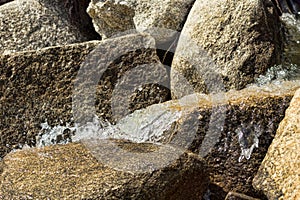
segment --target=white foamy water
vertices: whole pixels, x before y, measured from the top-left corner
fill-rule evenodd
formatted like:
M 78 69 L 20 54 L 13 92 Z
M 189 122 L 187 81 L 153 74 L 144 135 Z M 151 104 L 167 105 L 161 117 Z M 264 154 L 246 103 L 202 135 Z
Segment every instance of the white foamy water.
M 138 110 L 122 119 L 115 125 L 101 121 L 96 115 L 91 123 L 89 122 L 83 125 L 76 124 L 72 127 L 68 125 L 64 126 L 59 125 L 54 127 L 49 126 L 47 122 L 41 124 L 42 129 L 37 140 L 37 146 L 39 147 L 57 144 L 65 144 L 69 142 L 76 142 L 82 140 L 87 140 L 92 138 L 103 139 L 113 138 L 114 139 L 124 139 L 139 143 L 144 142 L 157 142 L 163 139 L 163 135 L 164 131 L 169 130 L 172 124 L 181 117 L 181 112 L 167 109 L 162 105 L 155 105 L 148 108 L 149 109 Z M 70 131 L 75 133 L 71 138 L 61 139 L 65 131 Z

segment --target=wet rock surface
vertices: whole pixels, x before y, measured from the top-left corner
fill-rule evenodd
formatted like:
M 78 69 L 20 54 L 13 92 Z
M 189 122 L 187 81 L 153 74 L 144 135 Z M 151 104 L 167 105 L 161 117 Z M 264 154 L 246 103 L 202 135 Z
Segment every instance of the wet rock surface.
M 140 173 L 128 170 L 124 171 L 113 168 L 109 163 L 96 160 L 83 144 L 77 143 L 52 146 L 39 149 L 35 148 L 13 152 L 9 154 L 1 161 L 0 188 L 0 199 L 41 199 L 45 198 L 52 199 L 160 199 L 196 199 L 203 194 L 208 183 L 207 169 L 203 160 L 194 154 L 186 152 L 181 155 L 162 168 L 154 169 L 149 172 Z M 145 152 L 153 151 L 152 152 L 160 151 L 156 155 L 156 161 L 161 162 L 172 157 L 176 154 L 176 149 L 164 148 L 160 146 L 152 144 L 135 144 L 124 141 L 112 141 L 98 140 L 95 147 L 100 149 L 99 153 L 108 159 L 113 158 L 117 160 L 123 158 L 123 154 L 112 153 L 110 146 L 114 146 L 118 149 L 124 148 L 127 151 L 133 151 L 145 159 L 149 155 Z M 132 160 L 119 163 L 121 168 L 129 165 L 133 165 Z M 143 159 L 138 164 L 142 166 Z
M 0 7 L 0 53 L 9 52 L 32 50 L 40 49 L 45 47 L 75 43 L 89 40 L 77 27 L 71 24 L 66 15 L 63 15 L 52 7 L 43 6 L 39 0 L 21 0 L 19 1 L 15 1 L 5 4 Z
M 47 122 L 51 127 L 79 122 L 83 118 L 87 121 L 97 115 L 101 118 L 113 122 L 126 114 L 149 105 L 167 100 L 170 96 L 169 89 L 153 84 L 143 85 L 147 79 L 140 74 L 154 73 L 156 76 L 147 76 L 152 80 L 160 76 L 159 80 L 167 79 L 167 75 L 160 63 L 153 46 L 153 39 L 147 35 L 130 35 L 101 42 L 96 41 L 72 45 L 47 48 L 37 51 L 32 51 L 0 56 L 0 100 L 1 104 L 0 111 L 5 117 L 1 117 L 1 140 L 0 151 L 1 157 L 13 149 L 22 147 L 24 144 L 35 145 L 37 136 L 41 130 L 41 124 Z M 96 107 L 96 111 L 90 115 L 84 113 L 91 108 Z M 78 108 L 72 108 L 72 101 L 77 103 Z M 128 75 L 129 70 L 135 70 L 132 77 Z M 111 107 L 112 99 L 114 100 L 114 112 Z M 123 48 L 128 53 L 120 54 Z M 92 98 L 88 95 L 96 95 L 96 99 Z M 128 105 L 124 104 L 124 100 L 128 100 Z M 123 82 L 119 79 L 124 76 Z M 120 85 L 118 91 L 116 84 Z M 115 47 L 120 44 L 120 49 Z M 91 99 L 93 104 L 89 105 Z M 66 134 L 71 135 L 70 131 Z
M 179 98 L 189 93 L 198 92 L 205 92 L 205 93 L 222 91 L 232 89 L 242 89 L 248 84 L 253 82 L 255 77 L 266 72 L 267 69 L 280 61 L 279 53 L 282 49 L 282 34 L 280 30 L 280 24 L 278 15 L 276 14 L 274 6 L 268 6 L 267 1 L 225 1 L 220 0 L 206 1 L 197 0 L 194 4 L 185 24 L 178 44 L 172 65 L 171 78 L 172 97 Z M 190 85 L 191 89 L 186 86 Z
M 145 109 L 136 111 L 122 119 L 115 126 L 103 131 L 91 135 L 85 134 L 73 139 L 76 140 L 84 140 L 90 137 L 102 138 L 100 137 L 124 138 L 132 141 L 141 142 L 157 142 L 172 145 L 184 149 L 188 149 L 199 155 L 205 159 L 209 166 L 211 183 L 209 187 L 209 192 L 205 195 L 212 199 L 224 199 L 229 191 L 237 191 L 256 198 L 267 199 L 262 193 L 255 190 L 252 186 L 252 181 L 275 135 L 278 125 L 283 118 L 286 110 L 296 90 L 300 87 L 299 82 L 286 82 L 279 85 L 274 84 L 262 87 L 253 86 L 239 91 L 230 91 L 220 96 L 198 94 L 190 95 L 178 100 L 174 100 L 159 104 L 150 106 Z
M 258 189 L 263 191 L 268 197 L 270 199 L 299 199 L 300 189 L 299 185 L 300 181 L 300 176 L 299 178 L 300 170 L 300 157 L 299 153 L 300 145 L 299 143 L 300 139 L 300 133 L 299 131 L 300 123 L 299 119 L 300 115 L 300 90 L 298 90 L 293 98 L 289 107 L 286 111 L 285 117 L 280 124 L 275 137 L 269 149 L 267 154 L 262 163 L 254 179 L 253 186 Z

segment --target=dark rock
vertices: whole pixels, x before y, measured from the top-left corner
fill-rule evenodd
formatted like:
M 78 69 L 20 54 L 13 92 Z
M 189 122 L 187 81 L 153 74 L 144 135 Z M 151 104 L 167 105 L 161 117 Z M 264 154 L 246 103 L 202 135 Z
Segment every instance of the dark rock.
M 112 123 L 129 113 L 152 104 L 167 101 L 171 94 L 168 89 L 154 84 L 156 79 L 168 81 L 168 77 L 157 56 L 154 47 L 154 39 L 147 35 L 128 35 L 123 37 L 116 38 L 101 42 L 97 41 L 65 46 L 60 46 L 42 49 L 38 51 L 31 51 L 0 56 L 0 113 L 4 116 L 0 120 L 1 141 L 0 146 L 0 156 L 2 157 L 13 149 L 22 147 L 24 144 L 35 145 L 37 136 L 42 129 L 41 124 L 47 122 L 50 127 L 69 124 L 72 126 L 81 120 L 89 121 L 96 115 L 103 120 L 107 120 Z M 88 116 L 84 114 L 88 107 L 95 108 L 95 112 Z M 96 98 L 89 99 L 90 95 L 96 95 Z M 83 101 L 93 102 L 91 106 Z M 84 99 L 75 98 L 83 96 Z M 68 131 L 67 135 L 73 134 Z
M 97 161 L 91 153 L 83 144 L 77 143 L 73 143 L 65 145 L 59 145 L 42 148 L 34 148 L 17 151 L 9 154 L 1 161 L 0 188 L 0 199 L 102 199 L 185 199 L 189 200 L 200 199 L 207 187 L 209 179 L 205 162 L 195 154 L 186 152 L 178 155 L 177 149 L 166 146 L 150 144 L 135 144 L 124 141 L 108 140 L 93 140 L 94 148 L 97 148 L 97 155 L 103 159 Z M 135 166 L 137 165 L 146 171 L 128 170 L 128 166 Z M 158 165 L 162 164 L 160 168 L 148 168 L 152 162 Z M 124 159 L 124 150 L 129 156 L 132 154 L 138 155 Z M 114 168 L 113 161 L 118 162 L 118 168 Z M 163 163 L 171 158 L 175 158 L 168 163 Z M 122 163 L 117 161 L 122 159 Z

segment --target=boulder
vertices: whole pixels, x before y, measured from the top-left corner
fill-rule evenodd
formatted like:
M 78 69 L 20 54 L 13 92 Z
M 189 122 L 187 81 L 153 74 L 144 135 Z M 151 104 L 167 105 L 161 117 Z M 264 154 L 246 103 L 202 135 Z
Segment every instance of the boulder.
M 226 91 L 230 89 L 242 89 L 260 75 L 265 73 L 268 68 L 280 61 L 280 56 L 282 47 L 280 25 L 279 18 L 272 3 L 263 0 L 253 1 L 244 0 L 240 1 L 227 1 L 219 0 L 205 1 L 197 0 L 194 4 L 181 33 L 172 64 L 171 77 L 172 98 L 178 98 L 196 92 L 201 92 L 208 93 L 222 91 Z
M 97 148 L 98 155 L 103 160 L 96 160 L 89 150 L 81 143 L 72 143 L 65 145 L 58 145 L 41 148 L 33 148 L 21 150 L 8 154 L 1 162 L 0 187 L 0 195 L 1 199 L 159 199 L 186 199 L 190 200 L 199 199 L 203 194 L 207 187 L 209 179 L 207 173 L 207 168 L 203 159 L 192 153 L 186 152 L 182 154 L 178 154 L 177 149 L 165 146 L 152 144 L 136 144 L 120 140 L 93 140 L 94 147 Z M 124 155 L 123 151 L 129 155 L 134 154 L 138 155 L 139 159 L 124 159 Z M 142 171 L 137 171 L 127 166 L 139 166 Z M 118 162 L 118 168 L 115 168 L 110 162 Z M 160 168 L 151 168 L 152 162 Z M 165 160 L 171 161 L 165 164 Z
M 34 146 L 36 142 L 36 136 L 42 135 L 56 126 L 71 126 L 84 120 L 87 122 L 97 116 L 102 120 L 113 123 L 129 113 L 152 104 L 167 101 L 170 97 L 170 93 L 167 88 L 156 84 L 160 79 L 163 86 L 162 81 L 169 81 L 166 70 L 159 61 L 154 48 L 154 39 L 146 34 L 133 34 L 122 37 L 100 41 L 96 41 L 46 48 L 39 50 L 14 53 L 6 55 L 0 55 L 0 113 L 4 116 L 0 120 L 1 141 L 0 146 L 0 158 L 13 149 L 20 148 L 24 145 Z M 71 130 L 67 128 L 61 137 L 70 138 Z M 93 108 L 96 112 L 84 114 Z M 59 143 L 59 139 L 53 139 L 52 143 Z
M 275 135 L 279 123 L 284 117 L 285 111 L 289 104 L 296 90 L 300 87 L 299 82 L 285 82 L 279 85 L 273 84 L 260 87 L 254 86 L 238 91 L 233 90 L 226 93 L 215 95 L 195 94 L 187 96 L 181 99 L 150 106 L 145 109 L 135 111 L 118 122 L 115 126 L 111 126 L 95 132 L 76 132 L 73 141 L 83 141 L 88 138 L 101 138 L 106 137 L 118 139 L 127 139 L 136 142 L 157 142 L 171 145 L 190 150 L 204 158 L 209 165 L 210 171 L 211 184 L 209 187 L 209 197 L 223 200 L 229 191 L 238 192 L 257 198 L 265 199 L 263 194 L 255 190 L 252 186 L 252 180 L 256 173 Z
M 298 90 L 293 98 L 289 107 L 286 111 L 284 119 L 280 124 L 275 137 L 254 179 L 253 186 L 257 189 L 263 191 L 267 195 L 269 199 L 300 199 L 300 176 L 299 178 L 300 170 L 300 142 L 300 90 Z
M 0 54 L 11 52 L 33 50 L 40 49 L 45 47 L 75 43 L 89 40 L 90 38 L 85 35 L 75 26 L 68 19 L 67 15 L 60 14 L 63 12 L 53 7 L 49 6 L 47 7 L 38 0 L 20 0 L 14 1 L 5 4 L 0 7 Z
M 140 31 L 148 31 L 158 41 L 165 41 L 171 38 L 173 31 L 181 31 L 183 25 L 191 7 L 193 6 L 194 0 L 168 0 L 164 1 L 154 0 L 126 0 L 122 1 L 114 0 L 101 1 L 97 0 L 91 2 L 88 8 L 89 15 L 93 18 L 93 22 L 96 30 L 102 37 L 106 38 L 118 33 L 135 28 Z

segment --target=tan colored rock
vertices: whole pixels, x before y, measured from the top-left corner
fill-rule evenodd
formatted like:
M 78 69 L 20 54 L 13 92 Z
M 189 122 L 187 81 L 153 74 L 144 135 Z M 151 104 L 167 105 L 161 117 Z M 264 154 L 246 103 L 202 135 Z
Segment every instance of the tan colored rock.
M 137 142 L 159 142 L 190 150 L 198 154 L 206 160 L 210 167 L 210 172 L 211 184 L 209 188 L 211 197 L 218 197 L 218 199 L 225 199 L 226 194 L 231 191 L 240 192 L 252 197 L 264 199 L 262 194 L 256 191 L 252 186 L 252 181 L 272 141 L 279 123 L 284 117 L 285 111 L 288 106 L 295 92 L 300 86 L 300 82 L 285 82 L 281 84 L 272 84 L 260 87 L 254 86 L 238 91 L 230 91 L 226 93 L 214 95 L 195 94 L 184 97 L 184 98 L 150 106 L 145 109 L 135 111 L 118 122 L 116 125 L 90 135 L 85 132 L 76 135 L 73 140 L 84 140 L 91 137 L 110 137 L 118 139 L 126 139 Z
M 0 7 L 0 54 L 19 51 L 34 50 L 40 49 L 45 47 L 70 44 L 89 40 L 88 38 L 80 32 L 78 28 L 72 25 L 68 18 L 57 11 L 52 7 L 45 6 L 37 0 L 20 0 L 14 1 L 5 4 Z
M 253 186 L 259 190 L 261 190 L 267 195 L 269 199 L 300 199 L 300 153 L 299 155 L 300 147 L 300 89 L 295 94 L 288 109 L 286 110 L 285 117 L 280 124 L 275 137 L 258 171 L 253 182 Z
M 46 147 L 41 149 L 35 148 L 17 151 L 9 154 L 5 157 L 1 163 L 0 186 L 0 199 L 91 199 L 184 199 L 191 200 L 198 199 L 205 191 L 209 180 L 207 174 L 207 169 L 203 160 L 195 154 L 189 153 L 177 154 L 178 149 L 151 144 L 135 144 L 124 141 L 100 140 L 94 140 L 95 147 L 103 159 L 102 161 L 95 159 L 88 149 L 82 144 L 76 143 Z M 152 161 L 157 164 L 166 160 L 172 157 L 176 158 L 160 168 L 154 168 L 149 171 L 139 172 L 128 170 L 119 170 L 123 167 L 138 165 L 145 168 L 149 168 L 148 164 L 152 162 L 147 156 L 152 154 L 156 154 Z M 127 152 L 139 155 L 140 160 L 124 160 L 122 149 Z M 115 158 L 116 162 L 120 159 L 124 161 L 119 163 L 119 169 L 112 167 L 108 161 L 113 162 Z M 144 164 L 144 160 L 151 161 Z M 114 145 L 115 152 L 111 151 Z
M 248 84 L 253 82 L 256 77 L 265 73 L 268 68 L 280 61 L 281 44 L 280 23 L 274 7 L 268 7 L 270 1 L 261 0 L 253 1 L 244 0 L 240 1 L 229 1 L 217 0 L 207 1 L 197 0 L 194 4 L 182 31 L 173 60 L 171 74 L 171 80 L 172 98 L 178 98 L 196 92 L 202 92 L 207 93 L 221 91 L 226 91 L 230 89 L 242 89 Z
M 89 14 L 93 19 L 94 26 L 97 32 L 104 38 L 111 37 L 112 35 L 132 29 L 136 29 L 140 31 L 145 31 L 149 33 L 158 41 L 164 41 L 170 39 L 173 35 L 173 31 L 180 31 L 192 5 L 193 5 L 194 0 L 167 0 L 163 1 L 155 0 L 109 0 L 101 1 L 97 0 L 91 2 L 88 11 Z
M 0 118 L 0 130 L 1 134 L 0 151 L 0 158 L 13 149 L 19 148 L 25 144 L 36 145 L 36 136 L 51 130 L 42 130 L 42 123 L 47 123 L 51 128 L 59 125 L 64 126 L 72 126 L 77 122 L 92 120 L 96 115 L 103 120 L 107 120 L 112 123 L 129 113 L 152 104 L 168 100 L 170 96 L 169 90 L 155 84 L 157 82 L 163 84 L 163 80 L 168 82 L 166 71 L 156 55 L 154 39 L 146 34 L 135 34 L 103 41 L 93 41 L 85 43 L 47 48 L 36 51 L 29 51 L 0 56 L 0 112 L 3 117 Z M 72 134 L 71 129 L 66 128 L 60 139 L 54 138 L 51 143 L 66 141 Z M 95 109 L 93 113 L 86 113 L 88 109 Z

